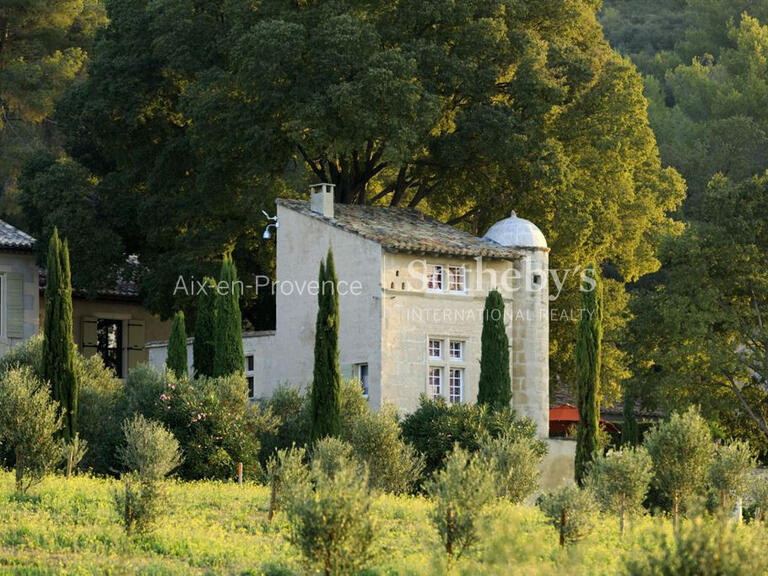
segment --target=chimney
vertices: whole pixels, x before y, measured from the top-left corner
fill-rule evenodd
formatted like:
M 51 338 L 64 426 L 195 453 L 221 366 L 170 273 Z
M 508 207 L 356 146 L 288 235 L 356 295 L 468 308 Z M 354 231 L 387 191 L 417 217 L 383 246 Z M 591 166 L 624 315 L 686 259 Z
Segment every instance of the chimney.
M 334 218 L 334 193 L 335 185 L 328 183 L 321 183 L 310 186 L 310 190 L 311 202 L 310 207 L 312 211 L 327 218 Z

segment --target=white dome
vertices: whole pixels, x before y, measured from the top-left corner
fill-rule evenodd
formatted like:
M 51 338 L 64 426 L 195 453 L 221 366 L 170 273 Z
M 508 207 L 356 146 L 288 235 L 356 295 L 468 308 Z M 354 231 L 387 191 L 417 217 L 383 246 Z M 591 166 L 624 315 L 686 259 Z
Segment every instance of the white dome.
M 513 210 L 511 216 L 494 224 L 483 237 L 504 246 L 524 248 L 547 248 L 546 238 L 538 227 L 528 220 L 517 217 Z

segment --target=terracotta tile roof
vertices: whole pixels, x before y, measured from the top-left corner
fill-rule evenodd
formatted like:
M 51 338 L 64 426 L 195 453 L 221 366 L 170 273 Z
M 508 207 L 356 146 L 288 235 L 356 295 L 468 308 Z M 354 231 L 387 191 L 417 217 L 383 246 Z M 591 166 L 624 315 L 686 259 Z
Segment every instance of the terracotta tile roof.
M 277 199 L 278 204 L 300 213 L 323 221 L 334 227 L 356 234 L 381 245 L 386 251 L 393 252 L 470 257 L 480 256 L 495 259 L 517 259 L 522 256 L 519 251 L 476 236 L 428 216 L 415 209 L 392 207 L 334 204 L 334 218 L 329 219 L 311 210 L 309 202 L 291 199 Z
M 133 300 L 138 299 L 140 295 L 138 283 L 135 272 L 129 263 L 124 273 L 128 278 L 121 277 L 113 284 L 109 286 L 100 288 L 93 294 L 89 294 L 87 290 L 76 287 L 73 287 L 73 296 L 84 298 L 120 299 Z M 42 294 L 47 284 L 47 274 L 46 269 L 41 267 L 39 270 L 39 286 Z
M 36 240 L 31 236 L 0 219 L 0 249 L 17 250 L 28 251 L 35 249 Z

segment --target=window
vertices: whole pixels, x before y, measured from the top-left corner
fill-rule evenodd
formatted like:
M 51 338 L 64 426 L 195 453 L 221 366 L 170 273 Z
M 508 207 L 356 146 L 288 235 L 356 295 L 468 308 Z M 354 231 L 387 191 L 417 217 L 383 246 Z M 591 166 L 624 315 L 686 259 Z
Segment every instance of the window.
M 443 397 L 451 403 L 461 403 L 464 399 L 465 351 L 467 340 L 435 337 L 430 337 L 428 343 L 427 396 L 432 399 Z M 447 387 L 442 386 L 444 376 L 448 378 Z M 443 350 L 447 350 L 447 355 L 443 355 Z
M 443 372 L 442 368 L 434 367 L 429 369 L 429 388 L 428 392 L 431 399 L 435 399 L 439 398 L 442 394 L 442 378 Z
M 124 378 L 123 341 L 123 321 L 111 319 L 99 319 L 97 322 L 97 350 L 103 361 L 105 366 L 112 369 L 117 377 Z
M 448 266 L 448 290 L 451 292 L 466 292 L 466 268 L 463 266 Z
M 256 399 L 255 380 L 255 360 L 253 355 L 245 355 L 245 374 L 248 390 L 248 399 Z
M 461 403 L 463 400 L 463 390 L 464 368 L 451 368 L 449 374 L 449 401 L 452 403 Z
M 433 291 L 443 291 L 443 266 L 439 265 L 430 265 L 428 268 L 427 282 L 427 286 L 428 290 Z
M 367 398 L 369 394 L 368 377 L 369 370 L 368 369 L 368 363 L 358 364 L 356 367 L 356 376 L 359 381 L 361 385 L 363 397 Z

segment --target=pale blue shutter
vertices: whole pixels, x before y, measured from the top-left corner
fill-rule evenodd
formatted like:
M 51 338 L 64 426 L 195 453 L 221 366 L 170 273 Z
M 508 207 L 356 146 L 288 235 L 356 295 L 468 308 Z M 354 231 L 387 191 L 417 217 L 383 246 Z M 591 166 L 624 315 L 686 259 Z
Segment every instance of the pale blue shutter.
M 24 330 L 24 280 L 22 275 L 17 273 L 8 273 L 5 278 L 6 282 L 6 295 L 7 311 L 6 328 L 8 337 L 22 339 L 25 337 Z

